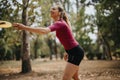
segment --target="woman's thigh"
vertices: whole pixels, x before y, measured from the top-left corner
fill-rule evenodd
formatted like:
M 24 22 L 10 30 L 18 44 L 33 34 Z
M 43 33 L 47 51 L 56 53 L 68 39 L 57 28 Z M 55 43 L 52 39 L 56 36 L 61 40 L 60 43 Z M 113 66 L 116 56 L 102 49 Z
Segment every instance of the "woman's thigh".
M 63 80 L 71 80 L 73 76 L 76 72 L 77 70 L 78 72 L 79 66 L 75 65 L 71 63 L 67 62 L 67 64 L 64 71 Z

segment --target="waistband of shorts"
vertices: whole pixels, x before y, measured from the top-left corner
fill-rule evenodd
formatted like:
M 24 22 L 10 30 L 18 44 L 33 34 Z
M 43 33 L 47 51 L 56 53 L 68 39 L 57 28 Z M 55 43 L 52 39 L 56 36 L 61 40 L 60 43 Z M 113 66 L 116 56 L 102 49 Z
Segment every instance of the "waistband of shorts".
M 68 50 L 64 50 L 67 52 L 75 48 L 81 46 L 79 45 L 76 46 Z

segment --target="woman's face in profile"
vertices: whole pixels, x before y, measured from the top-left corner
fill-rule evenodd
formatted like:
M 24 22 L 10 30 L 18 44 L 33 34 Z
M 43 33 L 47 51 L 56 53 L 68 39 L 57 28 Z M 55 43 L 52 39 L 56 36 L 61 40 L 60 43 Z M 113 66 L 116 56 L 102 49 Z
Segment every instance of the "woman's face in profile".
M 60 11 L 59 13 L 58 7 L 54 6 L 52 8 L 51 6 L 50 12 L 51 16 L 53 19 L 60 16 Z

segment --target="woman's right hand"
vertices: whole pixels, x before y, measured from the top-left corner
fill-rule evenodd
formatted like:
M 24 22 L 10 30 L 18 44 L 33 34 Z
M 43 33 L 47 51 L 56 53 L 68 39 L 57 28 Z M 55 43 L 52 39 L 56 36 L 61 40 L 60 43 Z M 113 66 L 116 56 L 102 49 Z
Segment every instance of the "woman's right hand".
M 24 25 L 20 23 L 13 23 L 13 27 L 15 27 L 15 28 L 20 30 L 24 29 L 25 25 Z

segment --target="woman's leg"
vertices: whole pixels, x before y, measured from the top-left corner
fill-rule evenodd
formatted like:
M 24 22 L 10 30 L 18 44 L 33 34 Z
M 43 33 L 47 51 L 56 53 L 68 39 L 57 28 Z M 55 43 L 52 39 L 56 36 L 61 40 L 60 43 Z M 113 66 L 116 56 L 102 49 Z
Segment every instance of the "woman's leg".
M 68 62 L 67 61 L 67 65 L 66 65 L 64 73 L 63 78 L 62 80 L 71 80 L 74 74 L 78 71 L 79 67 L 80 66 L 77 66 Z
M 75 80 L 80 80 L 78 76 L 78 71 L 80 70 L 77 70 L 73 76 L 72 78 Z

